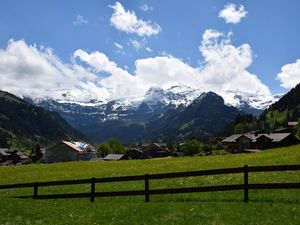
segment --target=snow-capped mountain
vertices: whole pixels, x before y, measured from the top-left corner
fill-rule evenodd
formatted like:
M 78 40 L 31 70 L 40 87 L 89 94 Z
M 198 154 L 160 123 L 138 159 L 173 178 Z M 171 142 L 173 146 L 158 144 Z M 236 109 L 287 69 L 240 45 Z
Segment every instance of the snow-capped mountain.
M 195 89 L 185 85 L 179 84 L 179 85 L 171 87 L 167 89 L 163 89 L 159 87 L 153 87 L 148 90 L 143 97 L 132 99 L 116 99 L 111 101 L 100 99 L 102 100 L 92 100 L 88 102 L 77 102 L 73 100 L 65 100 L 65 98 L 55 100 L 47 98 L 48 99 L 33 99 L 34 104 L 41 106 L 51 111 L 56 111 L 65 114 L 72 114 L 88 116 L 96 116 L 98 120 L 102 121 L 123 119 L 124 120 L 131 120 L 137 117 L 143 120 L 143 117 L 148 118 L 155 114 L 158 114 L 168 109 L 175 108 L 181 105 L 186 107 L 203 93 L 208 92 L 200 89 Z M 271 96 L 251 95 L 242 92 L 238 91 L 221 91 L 216 93 L 221 96 L 222 96 L 226 105 L 233 106 L 244 112 L 258 115 L 265 109 L 281 97 L 282 95 Z
M 217 94 L 221 95 L 224 99 L 226 104 L 239 108 L 243 107 L 244 105 L 248 105 L 253 108 L 260 110 L 264 110 L 265 109 L 270 105 L 277 101 L 283 94 L 271 95 L 250 94 L 241 92 L 238 90 L 234 91 L 224 91 Z
M 154 106 L 158 104 L 168 105 L 172 105 L 173 107 L 177 107 L 180 105 L 188 106 L 193 101 L 197 98 L 203 93 L 207 91 L 200 89 L 196 89 L 189 87 L 185 85 L 177 85 L 165 90 L 161 88 L 157 87 L 150 88 L 146 93 L 143 100 L 148 106 Z M 216 93 L 222 97 L 226 105 L 233 106 L 244 112 L 253 114 L 258 115 L 265 109 L 270 105 L 277 101 L 283 94 L 271 95 L 264 95 L 243 93 L 238 90 L 234 91 L 217 91 Z
M 183 85 L 178 85 L 165 89 L 154 87 L 150 88 L 143 97 L 132 99 L 127 98 L 111 100 L 94 100 L 87 102 L 62 99 L 37 99 L 31 100 L 34 104 L 42 107 L 50 111 L 56 111 L 74 127 L 95 141 L 100 142 L 110 137 L 118 137 L 130 143 L 141 140 L 143 137 L 147 137 L 151 131 L 156 132 L 155 128 L 160 124 L 164 126 L 159 128 L 163 131 L 167 127 L 175 132 L 175 128 L 169 124 L 173 117 L 180 118 L 180 121 L 185 121 L 184 117 L 188 117 L 193 120 L 188 122 L 189 127 L 194 127 L 193 123 L 196 121 L 202 121 L 206 114 L 201 112 L 207 112 L 209 117 L 208 121 L 215 121 L 216 118 L 210 118 L 214 113 L 208 110 L 216 106 L 215 110 L 220 110 L 219 114 L 227 115 L 225 119 L 219 127 L 215 125 L 209 125 L 213 132 L 216 127 L 220 128 L 224 121 L 230 121 L 238 111 L 259 115 L 264 109 L 278 99 L 281 95 L 273 96 L 267 96 L 251 95 L 237 91 L 229 91 L 211 92 L 200 89 L 196 89 Z M 201 130 L 209 130 L 208 127 L 204 127 L 200 123 L 196 126 Z M 185 112 L 183 117 L 181 112 Z M 233 112 L 228 114 L 224 112 Z
M 188 106 L 193 100 L 200 96 L 200 94 L 204 92 L 198 89 L 194 89 L 185 85 L 177 85 L 165 90 L 161 88 L 157 87 L 153 87 L 148 90 L 145 94 L 144 98 L 142 101 L 146 103 L 146 104 L 150 106 L 154 106 L 158 103 L 160 103 L 164 105 L 174 105 L 172 106 L 177 107 L 180 105 Z

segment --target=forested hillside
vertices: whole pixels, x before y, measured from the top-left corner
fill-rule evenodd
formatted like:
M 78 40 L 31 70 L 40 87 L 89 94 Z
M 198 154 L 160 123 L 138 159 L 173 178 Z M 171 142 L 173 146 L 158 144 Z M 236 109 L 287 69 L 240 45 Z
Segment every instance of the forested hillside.
M 62 119 L 58 113 L 48 112 L 39 107 L 36 107 L 13 95 L 6 92 L 0 91 L 0 147 L 6 147 L 10 146 L 17 147 L 30 147 L 36 142 L 44 144 L 48 144 L 65 138 L 68 139 L 77 138 L 84 139 L 83 135 L 72 127 L 63 119 Z

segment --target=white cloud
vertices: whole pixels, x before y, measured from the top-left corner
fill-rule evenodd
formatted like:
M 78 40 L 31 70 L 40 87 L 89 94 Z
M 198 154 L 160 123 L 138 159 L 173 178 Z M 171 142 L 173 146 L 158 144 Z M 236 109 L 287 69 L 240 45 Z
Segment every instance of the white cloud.
M 219 12 L 219 17 L 224 19 L 226 23 L 230 23 L 235 24 L 239 23 L 244 16 L 245 18 L 248 12 L 245 10 L 243 5 L 240 5 L 238 9 L 237 6 L 234 4 L 230 3 L 226 5 L 225 5 L 224 9 Z
M 86 52 L 80 49 L 77 49 L 73 54 L 73 55 L 76 59 L 77 57 L 91 66 L 94 70 L 94 72 L 105 72 L 110 73 L 118 68 L 116 63 L 109 60 L 109 59 L 104 53 L 97 51 L 93 53 L 89 54 Z
M 118 49 L 123 50 L 124 49 L 122 45 L 118 43 L 114 42 L 114 44 Z
M 56 55 L 50 49 L 27 45 L 24 41 L 10 41 L 6 49 L 0 49 L 0 88 L 16 94 L 37 97 L 50 97 L 68 100 L 87 101 L 91 99 L 111 99 L 131 97 L 141 97 L 150 87 L 157 86 L 164 88 L 168 88 L 179 83 L 207 91 L 212 91 L 221 94 L 227 91 L 238 91 L 253 95 L 271 95 L 270 91 L 267 86 L 263 84 L 255 74 L 250 73 L 247 69 L 251 64 L 253 58 L 251 48 L 247 43 L 235 47 L 230 40 L 231 34 L 224 34 L 214 30 L 206 30 L 203 35 L 199 50 L 203 57 L 203 61 L 199 67 L 193 67 L 171 55 L 165 55 L 135 60 L 135 70 L 132 75 L 125 69 L 121 68 L 105 54 L 99 51 L 89 52 L 79 49 L 73 53 L 73 60 L 71 64 L 62 63 Z M 281 74 L 288 74 L 287 81 L 291 77 L 298 77 L 300 60 L 294 64 L 284 66 Z M 285 77 L 279 74 L 278 76 L 284 83 Z M 84 62 L 86 66 L 82 66 L 79 62 Z M 100 75 L 104 72 L 106 76 Z M 61 96 L 66 93 L 66 97 Z
M 148 52 L 152 52 L 152 49 L 151 48 L 146 46 L 147 42 L 145 39 L 140 41 L 139 41 L 135 39 L 130 39 L 128 43 L 128 45 L 132 46 L 133 47 L 138 51 L 140 50 L 144 50 Z
M 281 69 L 281 72 L 277 75 L 276 79 L 280 80 L 281 84 L 282 87 L 287 88 L 291 88 L 295 87 L 299 82 L 300 84 L 300 59 L 297 59 L 296 62 L 289 64 L 284 65 Z
M 104 88 L 110 93 L 109 97 L 113 99 L 117 98 L 134 97 L 137 95 L 141 95 L 144 90 L 142 86 L 137 86 L 136 78 L 130 74 L 125 70 L 117 66 L 117 64 L 109 59 L 104 53 L 98 51 L 90 53 L 88 53 L 80 49 L 74 52 L 73 56 L 88 64 L 94 72 L 105 72 L 109 74 L 109 77 L 103 78 L 99 81 L 99 85 Z
M 81 66 L 73 64 L 64 64 L 56 57 L 51 49 L 42 47 L 38 47 L 34 45 L 28 45 L 22 40 L 16 41 L 10 40 L 6 49 L 0 49 L 0 89 L 17 94 L 15 95 L 29 96 L 37 98 L 44 97 L 62 98 L 62 94 L 66 93 L 74 97 L 79 101 L 84 101 L 88 99 L 100 99 L 108 97 L 107 90 L 99 87 L 96 93 L 91 89 L 86 87 L 90 86 L 91 83 L 97 83 L 98 77 Z M 86 89 L 85 95 L 76 95 L 77 92 L 83 88 Z
M 116 51 L 115 52 L 120 54 L 125 55 L 125 53 L 123 45 L 120 44 L 116 42 L 114 42 L 114 46 L 116 47 Z
M 140 50 L 140 49 L 144 48 L 144 44 L 143 43 L 139 41 L 134 39 L 130 39 L 129 42 L 130 45 L 133 46 L 136 50 Z
M 114 4 L 116 5 L 110 6 L 114 11 L 110 19 L 111 25 L 115 27 L 117 29 L 124 32 L 138 34 L 136 35 L 143 36 L 148 36 L 157 35 L 161 30 L 160 26 L 157 24 L 150 21 L 145 21 L 141 19 L 138 19 L 134 11 L 126 11 L 121 3 L 117 2 Z
M 76 26 L 77 25 L 81 25 L 89 23 L 88 22 L 83 16 L 79 15 L 77 15 L 75 20 L 73 21 L 73 25 L 75 25 Z
M 247 94 L 262 95 L 270 96 L 271 94 L 267 86 L 262 83 L 255 74 L 251 74 L 247 69 L 252 64 L 252 53 L 251 48 L 247 43 L 237 47 L 231 44 L 230 38 L 233 34 L 226 35 L 215 30 L 206 30 L 203 35 L 201 44 L 199 48 L 204 60 L 201 67 L 195 68 L 185 63 L 181 60 L 170 55 L 159 56 L 151 58 L 139 59 L 135 61 L 135 71 L 133 75 L 127 74 L 125 71 L 116 73 L 112 71 L 113 75 L 100 82 L 105 87 L 109 87 L 110 90 L 119 90 L 118 94 L 114 93 L 114 97 L 119 97 L 132 96 L 137 97 L 142 96 L 151 86 L 158 86 L 164 88 L 168 88 L 179 83 L 187 85 L 196 88 L 200 88 L 206 91 L 210 90 L 221 94 L 227 91 L 239 91 Z M 123 77 L 115 75 L 124 73 Z M 134 88 L 125 88 L 127 87 L 136 87 Z M 120 87 L 123 90 L 119 91 Z
M 199 49 L 204 59 L 204 65 L 199 69 L 204 86 L 212 90 L 218 91 L 219 90 L 233 90 L 238 89 L 246 93 L 251 93 L 269 95 L 270 93 L 268 87 L 261 82 L 256 75 L 250 73 L 246 70 L 252 64 L 252 53 L 251 48 L 247 43 L 237 47 L 231 44 L 230 39 L 232 32 L 226 35 L 214 30 L 206 30 L 203 35 L 203 38 Z
M 148 5 L 149 4 L 145 3 L 141 5 L 140 9 L 146 12 L 147 11 L 153 11 L 153 7 Z

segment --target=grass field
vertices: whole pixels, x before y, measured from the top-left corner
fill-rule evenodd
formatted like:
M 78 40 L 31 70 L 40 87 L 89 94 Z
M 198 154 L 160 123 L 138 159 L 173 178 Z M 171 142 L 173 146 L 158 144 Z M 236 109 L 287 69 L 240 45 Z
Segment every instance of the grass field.
M 12 198 L 18 195 L 31 195 L 34 190 L 25 188 L 14 190 L 0 190 L 0 224 L 47 224 L 51 225 L 62 224 L 167 224 L 214 224 L 219 225 L 226 224 L 230 225 L 235 224 L 266 224 L 279 225 L 300 224 L 300 190 L 269 190 L 249 191 L 250 203 L 243 203 L 243 191 L 237 191 L 150 196 L 150 202 L 145 204 L 143 196 L 129 197 L 119 197 L 97 198 L 94 203 L 90 203 L 88 199 L 39 200 Z M 270 150 L 260 153 L 197 157 L 171 158 L 110 162 L 77 162 L 33 165 L 10 167 L 0 167 L 0 184 L 21 183 L 27 182 L 115 176 L 184 171 L 233 167 L 262 165 L 300 164 L 300 145 L 285 148 Z M 242 173 L 232 175 L 220 175 L 204 177 L 182 178 L 150 181 L 150 188 L 185 187 L 225 184 L 236 184 L 244 182 Z M 249 183 L 260 182 L 300 182 L 300 172 L 249 173 Z M 96 191 L 104 191 L 143 189 L 143 182 L 129 182 L 125 183 L 96 184 Z M 62 187 L 44 187 L 39 190 L 40 194 L 55 193 L 89 192 L 90 185 L 73 185 Z

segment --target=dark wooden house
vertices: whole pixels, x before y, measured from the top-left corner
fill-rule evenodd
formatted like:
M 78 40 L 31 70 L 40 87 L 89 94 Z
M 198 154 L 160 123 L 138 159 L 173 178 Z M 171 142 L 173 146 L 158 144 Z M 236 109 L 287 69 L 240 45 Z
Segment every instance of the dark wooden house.
M 167 144 L 163 143 L 148 143 L 150 144 L 145 144 L 142 146 L 142 150 L 143 152 L 144 158 L 150 158 L 165 157 L 170 156 L 170 152 L 167 147 Z
M 30 158 L 21 152 L 15 149 L 1 148 L 0 149 L 0 165 L 11 165 L 22 164 L 24 161 L 29 159 Z
M 143 159 L 144 157 L 144 152 L 141 150 L 135 148 L 131 148 L 133 149 L 130 149 L 126 152 L 125 157 L 127 159 Z
M 299 140 L 295 137 L 293 133 L 247 133 L 245 134 L 235 134 L 228 137 L 223 140 L 222 142 L 227 148 L 230 152 L 243 152 L 244 150 L 255 149 L 264 150 L 264 149 L 280 147 L 298 144 Z

